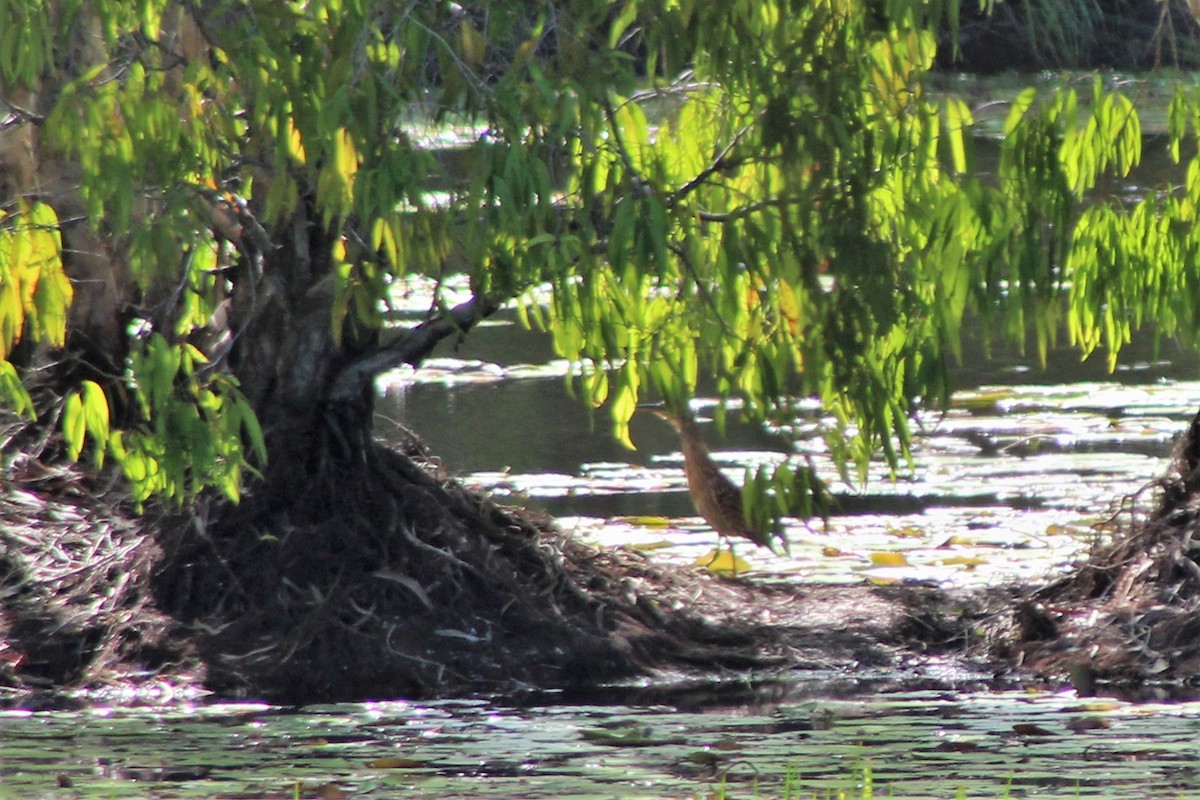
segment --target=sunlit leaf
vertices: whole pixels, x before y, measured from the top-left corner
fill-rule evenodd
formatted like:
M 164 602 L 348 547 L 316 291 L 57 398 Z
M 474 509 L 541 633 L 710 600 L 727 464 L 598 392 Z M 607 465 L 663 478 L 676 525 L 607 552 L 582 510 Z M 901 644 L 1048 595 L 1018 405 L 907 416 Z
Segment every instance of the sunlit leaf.
M 63 407 L 61 425 L 64 440 L 67 446 L 68 457 L 74 460 L 78 458 L 83 448 L 86 431 L 86 423 L 83 411 L 83 402 L 78 392 L 73 392 L 67 396 Z

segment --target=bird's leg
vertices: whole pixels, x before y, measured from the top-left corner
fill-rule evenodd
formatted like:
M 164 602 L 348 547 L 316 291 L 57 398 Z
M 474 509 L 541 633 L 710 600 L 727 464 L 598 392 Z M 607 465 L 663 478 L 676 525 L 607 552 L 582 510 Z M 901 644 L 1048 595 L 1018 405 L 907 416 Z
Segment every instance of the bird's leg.
M 725 536 L 721 536 L 720 538 L 728 548 L 729 556 L 730 576 L 736 578 L 738 573 L 738 563 L 733 540 Z
M 736 577 L 737 571 L 737 565 L 736 554 L 732 540 L 724 535 L 718 534 L 718 545 L 712 550 L 710 559 L 702 565 L 707 569 L 712 569 L 713 565 L 719 563 L 722 555 L 727 547 L 730 557 L 730 570 L 733 576 Z

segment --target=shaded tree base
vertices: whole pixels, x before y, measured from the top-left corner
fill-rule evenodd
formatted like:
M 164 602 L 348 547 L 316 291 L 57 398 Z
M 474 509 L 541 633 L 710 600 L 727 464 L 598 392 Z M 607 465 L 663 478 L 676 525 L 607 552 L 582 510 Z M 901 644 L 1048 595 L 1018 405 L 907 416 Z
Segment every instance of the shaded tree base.
M 961 653 L 974 618 L 933 588 L 853 586 L 811 587 L 718 578 L 703 571 L 656 566 L 636 552 L 588 547 L 523 514 L 499 507 L 405 455 L 376 447 L 358 462 L 333 464 L 290 502 L 269 504 L 250 497 L 237 506 L 209 500 L 181 513 L 134 516 L 113 490 L 103 491 L 73 468 L 48 467 L 31 457 L 13 461 L 0 491 L 0 685 L 19 693 L 154 684 L 199 688 L 223 696 L 298 702 L 494 693 L 543 688 L 579 689 L 653 674 L 781 676 L 804 670 L 853 673 L 865 667 L 907 667 L 935 653 Z

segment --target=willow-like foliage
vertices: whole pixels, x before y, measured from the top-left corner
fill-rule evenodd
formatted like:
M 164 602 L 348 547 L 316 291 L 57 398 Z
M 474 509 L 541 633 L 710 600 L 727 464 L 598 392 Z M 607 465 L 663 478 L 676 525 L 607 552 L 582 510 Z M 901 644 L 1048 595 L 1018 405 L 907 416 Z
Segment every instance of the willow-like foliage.
M 973 314 L 996 336 L 1031 341 L 1043 352 L 1063 329 L 1086 353 L 1103 344 L 1111 358 L 1145 320 L 1167 335 L 1194 338 L 1197 273 L 1195 213 L 1200 167 L 1191 163 L 1185 187 L 1128 205 L 1084 200 L 1100 176 L 1124 174 L 1140 159 L 1139 116 L 1128 100 L 1097 82 L 1093 92 L 1021 93 L 1006 123 L 998 174 L 976 175 L 972 111 L 959 99 L 933 95 L 924 84 L 936 51 L 935 26 L 957 14 L 957 3 L 753 0 L 402 2 L 398 0 L 203 0 L 0 0 L 0 18 L 24 20 L 0 35 L 0 114 L 5 114 L 0 249 L 0 357 L 24 339 L 67 350 L 85 340 L 72 335 L 58 226 L 85 226 L 124 287 L 113 302 L 127 319 L 112 359 L 125 369 L 116 385 L 86 377 L 72 391 L 59 420 L 72 453 L 115 457 L 140 496 L 185 497 L 209 485 L 234 498 L 263 441 L 252 409 L 211 342 L 237 264 L 310 209 L 330 236 L 311 238 L 327 266 L 328 319 L 339 340 L 360 341 L 380 330 L 388 287 L 410 275 L 466 270 L 476 297 L 492 306 L 515 302 L 525 320 L 549 331 L 561 356 L 586 365 L 580 396 L 611 411 L 615 436 L 625 441 L 636 402 L 652 395 L 683 403 L 706 377 L 750 418 L 791 422 L 799 404 L 816 402 L 832 424 L 826 446 L 848 478 L 863 478 L 874 453 L 898 467 L 908 459 L 912 410 L 948 398 L 946 362 L 958 353 L 964 319 Z M 819 511 L 820 484 L 803 462 L 751 481 L 751 515 Z M 1195 141 L 1200 100 L 1186 89 L 1170 108 L 1172 144 Z M 16 409 L 32 411 L 15 366 L 0 360 L 0 392 Z M 119 425 L 104 406 L 118 385 L 132 398 Z M 448 171 L 438 141 L 450 137 L 462 152 Z M 74 286 L 75 301 L 98 288 L 82 280 Z M 298 276 L 265 276 L 285 288 Z

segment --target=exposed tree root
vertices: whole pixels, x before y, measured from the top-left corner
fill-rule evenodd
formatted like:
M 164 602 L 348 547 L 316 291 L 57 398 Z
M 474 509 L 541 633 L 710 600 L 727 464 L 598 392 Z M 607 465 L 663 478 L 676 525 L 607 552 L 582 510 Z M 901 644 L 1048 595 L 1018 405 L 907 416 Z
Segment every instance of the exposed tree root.
M 1032 595 L 1019 606 L 1013 620 L 1011 654 L 1026 667 L 1047 675 L 1068 675 L 1084 693 L 1092 691 L 1097 678 L 1133 685 L 1155 680 L 1167 683 L 1194 683 L 1200 675 L 1200 536 L 1196 535 L 1200 511 L 1200 413 L 1180 440 L 1166 475 L 1129 500 L 1122 514 L 1114 520 L 1119 532 L 1109 541 L 1097 547 L 1080 569 L 1067 578 Z
M 8 462 L 0 486 L 0 686 L 54 689 L 103 685 L 118 680 L 129 684 L 168 672 L 184 683 L 196 661 L 187 657 L 185 640 L 172 635 L 174 621 L 157 611 L 146 590 L 159 553 L 153 540 L 145 535 L 142 521 L 130 514 L 119 493 L 97 494 L 88 487 L 90 482 L 74 466 L 48 466 L 27 452 Z

